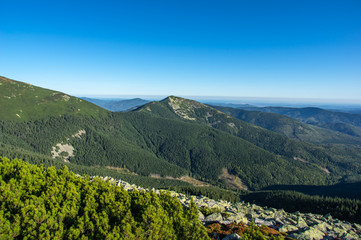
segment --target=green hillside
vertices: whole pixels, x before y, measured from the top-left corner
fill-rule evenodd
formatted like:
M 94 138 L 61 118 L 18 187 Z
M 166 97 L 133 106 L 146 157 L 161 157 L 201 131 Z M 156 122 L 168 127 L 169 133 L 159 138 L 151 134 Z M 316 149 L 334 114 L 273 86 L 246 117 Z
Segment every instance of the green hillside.
M 51 116 L 76 115 L 91 116 L 97 117 L 106 114 L 106 110 L 105 110 L 79 98 L 73 97 L 63 93 L 38 87 L 25 83 L 13 80 L 0 76 L 0 120 L 5 120 L 26 121 L 47 118 Z
M 267 151 L 280 156 L 294 163 L 301 162 L 304 166 L 313 164 L 332 176 L 342 176 L 350 174 L 358 174 L 361 169 L 361 165 L 358 154 L 354 154 L 354 152 L 347 153 L 342 157 L 329 151 L 329 148 L 322 147 L 290 139 L 282 135 L 245 122 L 230 116 L 213 108 L 195 101 L 172 96 L 159 102 L 155 102 L 147 104 L 138 109 L 137 111 L 147 113 L 148 115 L 157 116 L 170 119 L 177 119 L 185 122 L 202 124 L 214 128 L 243 139 Z
M 224 168 L 241 179 L 244 184 L 252 189 L 270 185 L 279 184 L 283 182 L 310 184 L 325 184 L 330 183 L 329 175 L 315 165 L 311 164 L 306 164 L 278 156 L 251 143 L 242 139 L 210 127 L 192 123 L 154 117 L 150 117 L 145 113 L 141 114 L 136 112 L 125 115 L 127 118 L 144 138 L 149 148 L 158 156 L 189 171 L 198 178 L 204 179 L 214 184 L 218 182 Z
M 61 161 L 82 171 L 78 166 L 88 167 L 87 171 L 95 173 L 97 168 L 104 173 L 104 169 L 113 169 L 136 174 L 145 178 L 150 176 L 176 178 L 187 176 L 218 186 L 233 189 L 256 189 L 279 184 L 287 185 L 302 184 L 328 185 L 337 182 L 345 176 L 352 176 L 356 178 L 361 169 L 361 165 L 357 157 L 344 156 L 329 153 L 323 148 L 293 140 L 281 135 L 231 117 L 217 110 L 197 102 L 174 97 L 170 97 L 160 102 L 152 102 L 134 111 L 124 113 L 104 111 L 93 105 L 75 98 L 71 105 L 78 110 L 84 104 L 89 107 L 89 114 L 76 114 L 72 112 L 56 115 L 42 111 L 42 118 L 34 119 L 35 115 L 29 115 L 30 121 L 9 121 L 3 118 L 0 122 L 0 143 L 4 145 L 0 150 L 7 156 L 19 156 L 14 153 L 39 154 L 53 160 Z M 13 98 L 7 99 L 14 105 L 28 104 L 28 108 L 36 111 L 37 103 L 32 104 L 23 102 L 24 99 L 30 99 L 33 94 L 29 89 L 23 92 L 22 98 Z M 44 109 L 50 109 L 50 106 L 69 106 L 67 102 L 60 101 L 40 102 Z M 9 84 L 8 93 L 17 92 L 19 87 L 17 82 Z M 91 114 L 93 110 L 100 110 L 98 115 Z M 51 94 L 51 90 L 43 90 Z
M 89 120 L 75 116 L 71 116 L 64 118 L 53 118 L 24 123 L 0 122 L 0 126 L 3 130 L 0 136 L 0 141 L 13 146 L 18 146 L 25 150 L 40 153 L 51 157 L 53 148 L 59 144 L 71 146 L 75 149 L 67 155 L 56 157 L 77 164 L 91 166 L 100 166 L 123 167 L 144 176 L 155 175 L 178 177 L 189 175 L 209 182 L 213 184 L 224 184 L 218 178 L 222 173 L 223 168 L 240 177 L 245 185 L 251 188 L 258 188 L 276 184 L 329 184 L 329 176 L 315 165 L 302 163 L 294 160 L 290 162 L 258 147 L 246 141 L 218 130 L 197 124 L 161 118 L 138 112 L 123 113 L 115 113 L 106 118 Z M 80 130 L 84 130 L 84 134 L 79 137 L 72 137 Z
M 231 116 L 241 120 L 284 135 L 288 137 L 307 142 L 317 144 L 354 144 L 361 145 L 361 138 L 342 133 L 342 130 L 338 131 L 334 131 L 330 129 L 320 127 L 304 123 L 289 117 L 279 114 L 266 112 L 254 111 L 248 111 L 240 109 L 227 107 L 215 106 L 210 106 L 225 113 Z

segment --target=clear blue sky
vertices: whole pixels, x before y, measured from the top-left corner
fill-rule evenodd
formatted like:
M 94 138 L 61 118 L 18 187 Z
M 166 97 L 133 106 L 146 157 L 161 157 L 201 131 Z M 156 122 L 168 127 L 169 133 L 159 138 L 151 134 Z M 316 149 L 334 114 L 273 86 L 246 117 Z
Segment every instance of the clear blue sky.
M 79 96 L 92 95 L 156 95 L 252 97 L 352 99 L 361 102 L 361 0 L 320 1 L 310 0 L 259 1 L 255 0 L 221 1 L 204 0 L 180 1 L 173 0 L 155 1 L 144 0 L 62 1 L 53 0 L 37 1 L 0 0 L 0 75 L 29 83 Z

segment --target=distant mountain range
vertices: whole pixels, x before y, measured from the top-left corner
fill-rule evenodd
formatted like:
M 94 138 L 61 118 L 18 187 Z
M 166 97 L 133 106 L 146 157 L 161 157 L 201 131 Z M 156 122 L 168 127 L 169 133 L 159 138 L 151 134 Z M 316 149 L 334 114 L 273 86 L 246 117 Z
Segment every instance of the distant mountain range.
M 354 102 L 346 103 L 335 104 L 337 103 L 326 103 L 328 102 L 320 103 L 303 103 L 301 98 L 298 103 L 294 101 L 288 102 L 285 100 L 276 104 L 272 98 L 269 99 L 266 99 L 262 102 L 249 99 L 242 100 L 248 103 L 241 103 L 229 102 L 229 100 L 220 100 L 216 101 L 208 100 L 203 100 L 202 102 L 208 105 L 227 107 L 246 109 L 252 111 L 257 111 L 256 108 L 268 108 L 272 107 L 279 108 L 291 108 L 295 109 L 308 108 L 317 108 L 333 112 L 339 112 L 355 114 L 361 114 L 361 103 Z
M 348 129 L 353 129 L 353 131 L 346 131 L 345 128 L 336 130 L 326 125 L 318 124 L 313 125 L 305 123 L 294 118 L 279 114 L 279 113 L 245 110 L 238 108 L 215 106 L 211 106 L 231 116 L 246 122 L 251 123 L 264 128 L 284 135 L 290 138 L 297 139 L 306 142 L 317 144 L 350 144 L 361 145 L 361 135 L 358 134 L 358 127 L 350 125 L 348 125 Z M 301 114 L 297 117 L 302 120 Z M 334 125 L 339 124 L 346 125 L 338 122 Z M 260 109 L 256 108 L 252 107 L 252 109 Z
M 80 99 L 82 99 L 95 104 L 107 110 L 117 112 L 128 111 L 145 104 L 149 102 L 148 100 L 140 99 L 142 98 L 137 98 L 121 100 L 117 100 L 99 99 L 83 97 Z
M 361 114 L 356 114 L 340 112 L 326 110 L 324 109 L 310 107 L 304 108 L 297 108 L 275 107 L 259 107 L 247 106 L 239 105 L 238 108 L 249 111 L 257 111 L 262 112 L 275 113 L 287 116 L 298 120 L 305 123 L 320 127 L 337 131 L 342 133 L 347 134 L 352 136 L 361 137 Z
M 59 92 L 48 90 L 2 77 L 0 81 L 1 103 L 0 126 L 0 155 L 11 158 L 18 157 L 35 163 L 56 164 L 65 164 L 79 172 L 92 173 L 110 171 L 114 174 L 122 173 L 126 177 L 148 181 L 150 176 L 155 176 L 160 180 L 172 178 L 180 185 L 185 184 L 181 182 L 180 177 L 184 176 L 216 186 L 232 189 L 257 189 L 277 185 L 329 185 L 339 182 L 343 179 L 357 179 L 361 171 L 360 150 L 356 147 L 321 146 L 299 141 L 301 134 L 287 136 L 286 131 L 278 133 L 253 124 L 242 121 L 214 108 L 192 100 L 171 96 L 159 102 L 154 101 L 127 112 L 111 112 L 86 101 Z M 332 141 L 324 135 L 334 133 L 325 131 L 320 133 L 318 128 L 310 129 L 308 125 L 288 119 L 291 125 L 307 129 L 313 134 L 321 134 L 323 141 Z M 357 144 L 357 138 L 347 137 L 351 144 Z M 273 120 L 280 126 L 283 120 L 273 116 Z M 344 135 L 339 135 L 335 142 L 340 141 Z M 249 120 L 259 118 L 250 116 Z M 260 117 L 269 118 L 269 114 Z

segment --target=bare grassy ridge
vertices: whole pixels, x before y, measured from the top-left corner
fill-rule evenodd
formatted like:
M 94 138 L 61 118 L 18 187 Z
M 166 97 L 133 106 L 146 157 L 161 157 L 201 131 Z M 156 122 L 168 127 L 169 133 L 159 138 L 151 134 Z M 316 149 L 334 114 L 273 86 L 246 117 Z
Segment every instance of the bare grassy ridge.
M 0 120 L 25 121 L 48 118 L 50 116 L 60 116 L 68 114 L 77 115 L 92 116 L 97 117 L 105 115 L 107 111 L 88 102 L 75 97 L 73 97 L 63 93 L 38 87 L 25 83 L 13 80 L 0 76 Z

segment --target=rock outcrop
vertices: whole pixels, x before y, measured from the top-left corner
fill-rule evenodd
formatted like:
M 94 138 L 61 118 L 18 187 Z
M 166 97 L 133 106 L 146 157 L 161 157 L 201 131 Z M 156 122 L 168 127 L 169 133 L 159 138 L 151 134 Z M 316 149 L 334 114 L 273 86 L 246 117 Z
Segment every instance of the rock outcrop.
M 288 213 L 281 209 L 263 207 L 245 202 L 231 203 L 223 200 L 217 201 L 204 196 L 187 196 L 183 194 L 170 191 L 171 195 L 178 198 L 182 205 L 187 207 L 192 199 L 200 210 L 199 214 L 199 218 L 204 224 L 217 222 L 223 224 L 228 224 L 234 222 L 248 224 L 252 222 L 259 226 L 263 225 L 285 233 L 289 238 L 317 240 L 320 239 L 342 239 L 346 240 L 357 239 L 361 239 L 361 225 L 355 223 L 351 223 L 333 218 L 330 214 L 324 215 L 297 212 L 293 213 Z M 117 180 L 107 177 L 102 178 L 108 180 L 112 183 L 122 187 L 129 191 L 138 190 L 153 191 L 159 194 L 160 190 L 152 189 L 145 189 L 121 180 Z M 225 239 L 241 239 L 234 234 L 230 234 Z M 202 210 L 207 210 L 202 212 Z

